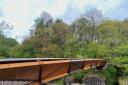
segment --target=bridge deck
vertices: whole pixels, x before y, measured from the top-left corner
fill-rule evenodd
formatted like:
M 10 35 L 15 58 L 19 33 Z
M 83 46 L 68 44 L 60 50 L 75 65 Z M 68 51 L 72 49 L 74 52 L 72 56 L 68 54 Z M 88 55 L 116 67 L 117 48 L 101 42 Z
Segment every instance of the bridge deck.
M 0 80 L 3 81 L 30 81 L 42 83 L 45 83 L 56 79 L 67 75 L 75 71 L 81 70 L 85 70 L 90 68 L 94 68 L 103 67 L 107 62 L 107 60 L 101 59 L 85 59 L 81 60 L 64 58 L 29 58 L 25 59 L 4 59 L 0 60 Z

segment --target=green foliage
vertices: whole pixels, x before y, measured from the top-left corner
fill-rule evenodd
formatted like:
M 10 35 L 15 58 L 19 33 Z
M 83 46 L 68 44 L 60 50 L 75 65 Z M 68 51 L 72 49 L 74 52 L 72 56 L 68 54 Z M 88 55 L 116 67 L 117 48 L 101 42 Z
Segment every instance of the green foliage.
M 126 85 L 128 81 L 128 77 L 126 76 L 127 77 L 123 76 L 125 77 L 119 77 L 118 79 L 119 81 L 119 85 Z
M 9 50 L 7 46 L 0 45 L 0 58 L 9 57 L 9 53 L 8 52 Z
M 116 54 L 118 56 L 128 56 L 128 45 L 123 44 L 121 45 L 120 45 L 114 48 L 114 54 Z
M 123 56 L 117 56 L 119 57 L 112 58 L 110 61 L 114 63 L 127 63 L 128 61 L 128 57 L 127 56 L 121 57 Z
M 128 56 L 123 56 L 125 57 L 119 56 L 121 57 L 116 57 L 111 59 L 110 61 L 111 63 L 115 63 L 119 68 L 123 68 L 121 69 L 119 69 L 123 71 L 123 74 L 127 76 L 128 74 Z
M 111 55 L 111 51 L 107 46 L 103 45 L 99 45 L 95 43 L 90 43 L 88 46 L 87 54 L 89 57 L 98 58 L 102 58 L 107 57 Z
M 21 45 L 15 46 L 18 43 L 14 41 L 16 40 L 7 39 L 3 38 L 5 37 L 1 32 L 0 44 L 1 48 L 0 48 L 3 53 L 7 56 L 9 55 L 17 57 L 66 57 L 71 58 L 75 57 L 82 58 L 104 58 L 116 56 L 127 56 L 128 46 L 127 47 L 128 37 L 127 39 L 128 33 L 128 24 L 127 20 L 122 21 L 120 20 L 113 20 L 107 19 L 105 20 L 103 16 L 101 11 L 97 9 L 92 9 L 81 16 L 75 20 L 70 24 L 68 24 L 59 19 L 55 20 L 53 20 L 52 16 L 47 12 L 43 12 L 41 16 L 36 19 L 33 28 L 33 30 L 31 30 L 30 36 L 26 37 Z M 10 51 L 6 52 L 5 51 L 7 50 L 4 50 L 10 46 L 12 47 L 11 53 Z M 2 43 L 6 44 L 6 46 L 3 46 Z
M 73 76 L 75 78 L 76 82 L 82 83 L 82 79 L 85 75 L 86 77 L 87 72 L 83 71 L 79 71 L 74 73 L 70 76 Z
M 107 85 L 117 85 L 118 81 L 117 80 L 118 75 L 117 77 L 117 69 L 115 65 L 109 65 L 109 66 L 105 68 L 107 69 L 102 69 L 101 71 L 97 71 L 93 69 L 90 69 L 88 73 L 88 71 L 81 71 L 75 72 L 69 75 L 69 76 L 73 76 L 71 77 L 75 78 L 75 82 L 80 83 L 82 83 L 82 79 L 87 76 L 91 74 L 91 75 L 95 75 L 95 74 L 104 79 L 105 80 Z M 62 82 L 63 79 L 60 80 L 60 79 L 53 82 L 58 85 L 63 85 L 63 80 Z
M 7 38 L 4 34 L 5 29 L 6 30 L 8 30 L 12 29 L 12 26 L 7 23 L 4 21 L 2 22 L 0 22 L 0 58 L 10 57 L 10 56 L 9 52 L 12 50 L 10 49 L 19 43 L 14 39 L 12 38 Z
M 110 65 L 105 69 L 103 69 L 103 70 L 99 72 L 97 71 L 95 71 L 91 72 L 97 74 L 102 77 L 106 80 L 107 85 L 116 85 L 118 83 L 117 78 L 118 77 L 117 74 L 117 70 L 115 65 Z
M 115 85 L 117 82 L 117 70 L 115 66 L 112 66 L 108 68 L 104 71 L 103 72 L 102 74 L 106 77 L 107 84 L 110 85 Z
M 56 85 L 64 85 L 64 82 L 62 78 L 60 79 L 55 80 L 52 82 L 50 82 Z
M 11 51 L 9 53 L 11 57 L 23 58 L 24 57 L 32 57 L 33 52 L 34 54 L 32 47 L 27 47 L 29 46 L 25 47 L 21 46 L 23 45 L 18 45 L 14 46 L 12 49 L 11 47 Z
M 100 39 L 98 42 L 98 43 L 103 44 L 104 44 L 110 47 L 117 46 L 121 41 L 123 37 L 120 31 L 121 30 L 120 26 L 121 28 L 121 22 L 119 21 L 107 20 L 109 21 L 106 21 L 102 23 L 98 26 L 98 31 L 97 29 L 98 36 Z
M 15 39 L 5 37 L 3 31 L 11 28 L 13 26 L 8 25 L 8 23 L 4 22 L 0 23 L 0 56 L 2 57 L 6 56 L 7 57 L 13 56 L 14 57 L 67 57 L 74 58 L 72 57 L 83 58 L 104 58 L 116 56 L 127 56 L 128 54 L 128 48 L 127 44 L 128 40 L 128 23 L 127 19 L 123 21 L 124 20 L 115 20 L 105 19 L 103 16 L 101 11 L 95 8 L 84 13 L 70 24 L 65 23 L 63 20 L 58 19 L 54 20 L 52 16 L 47 12 L 42 12 L 41 16 L 36 19 L 32 30 L 31 31 L 30 36 L 26 37 L 21 45 L 16 45 L 18 44 Z
M 122 64 L 121 66 L 125 68 L 123 69 L 122 69 L 124 73 L 125 76 L 128 76 L 128 64 Z

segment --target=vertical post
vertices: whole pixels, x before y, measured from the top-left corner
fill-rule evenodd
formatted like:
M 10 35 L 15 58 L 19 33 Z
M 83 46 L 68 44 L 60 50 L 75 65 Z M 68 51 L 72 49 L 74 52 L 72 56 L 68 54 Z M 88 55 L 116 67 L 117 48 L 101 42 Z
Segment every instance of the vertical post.
M 42 68 L 40 64 L 39 67 L 39 79 L 37 84 L 34 85 L 47 85 L 47 83 L 42 83 L 42 78 L 41 80 L 42 76 Z M 38 62 L 40 62 L 39 60 Z
M 40 64 L 39 65 L 39 76 L 38 74 L 39 78 L 39 81 L 38 79 L 39 85 L 41 85 L 41 78 L 42 68 Z M 40 63 L 40 59 L 39 61 L 36 62 Z

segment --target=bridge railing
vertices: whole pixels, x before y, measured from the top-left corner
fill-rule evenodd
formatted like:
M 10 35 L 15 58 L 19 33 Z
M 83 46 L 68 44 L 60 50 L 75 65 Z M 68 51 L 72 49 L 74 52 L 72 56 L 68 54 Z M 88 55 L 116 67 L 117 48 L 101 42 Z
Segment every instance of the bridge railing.
M 53 80 L 57 79 L 61 77 L 63 77 L 69 74 L 70 73 L 80 70 L 84 70 L 92 68 L 104 67 L 107 62 L 107 60 L 101 59 L 86 59 L 82 60 L 62 59 L 45 59 L 41 58 L 39 59 L 30 59 L 10 60 L 6 60 L 0 61 L 0 80 L 3 81 L 31 81 L 33 82 L 28 85 L 32 85 L 30 84 L 35 85 L 38 83 L 38 85 L 40 85 L 40 83 L 46 83 Z M 36 84 L 34 83 L 36 82 Z

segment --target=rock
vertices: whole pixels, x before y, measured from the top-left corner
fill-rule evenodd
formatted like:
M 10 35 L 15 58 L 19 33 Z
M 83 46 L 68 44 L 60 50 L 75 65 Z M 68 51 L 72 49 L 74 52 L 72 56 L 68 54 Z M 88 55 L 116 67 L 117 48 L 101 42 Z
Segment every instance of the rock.
M 70 85 L 75 82 L 75 78 L 72 76 L 67 76 L 64 80 L 64 85 Z
M 86 85 L 106 85 L 105 82 L 105 80 L 99 76 L 95 75 L 90 75 L 83 78 L 83 84 Z
M 83 85 L 85 84 L 75 83 L 73 83 L 71 84 L 69 85 Z

